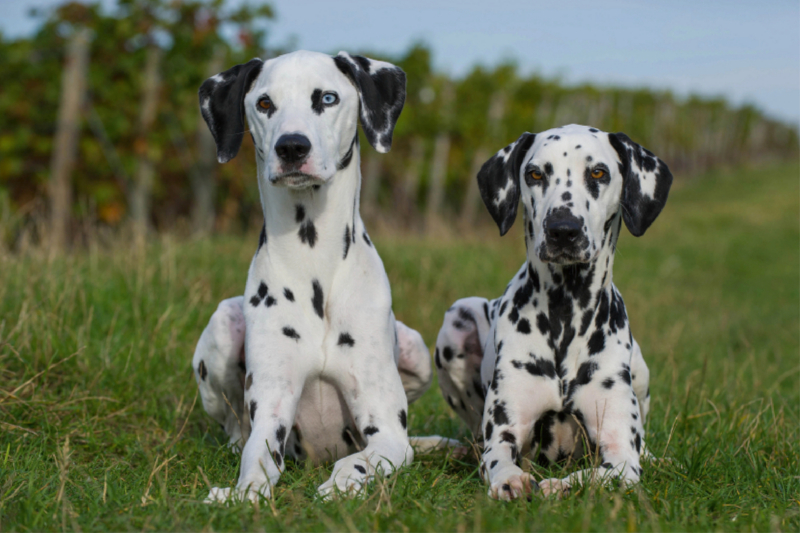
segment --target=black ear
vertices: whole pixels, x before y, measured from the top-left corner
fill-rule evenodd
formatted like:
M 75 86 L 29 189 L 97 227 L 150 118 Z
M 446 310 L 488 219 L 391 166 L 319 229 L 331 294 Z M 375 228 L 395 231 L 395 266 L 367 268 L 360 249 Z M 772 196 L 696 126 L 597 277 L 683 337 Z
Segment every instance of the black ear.
M 237 155 L 245 132 L 244 99 L 253 82 L 260 72 L 263 64 L 261 59 L 255 58 L 244 64 L 237 65 L 206 80 L 199 89 L 199 98 L 201 113 L 211 132 L 217 147 L 217 155 L 219 163 L 226 163 Z
M 519 181 L 522 161 L 535 140 L 535 134 L 525 132 L 515 142 L 498 151 L 495 155 L 484 163 L 477 176 L 478 183 L 481 196 L 489 212 L 499 227 L 501 236 L 506 234 L 515 221 L 520 195 L 520 186 Z
M 402 69 L 389 63 L 370 59 L 360 56 L 352 56 L 343 51 L 332 59 L 340 71 L 348 77 L 355 86 L 360 98 L 360 114 L 361 124 L 368 141 L 379 153 L 387 153 L 391 147 L 393 131 L 404 104 L 406 92 L 406 76 Z
M 636 237 L 643 235 L 660 213 L 666 202 L 673 177 L 666 164 L 649 151 L 633 141 L 624 133 L 609 134 L 609 141 L 617 152 L 620 162 L 620 171 L 623 177 L 623 185 L 621 202 L 623 218 L 628 229 Z

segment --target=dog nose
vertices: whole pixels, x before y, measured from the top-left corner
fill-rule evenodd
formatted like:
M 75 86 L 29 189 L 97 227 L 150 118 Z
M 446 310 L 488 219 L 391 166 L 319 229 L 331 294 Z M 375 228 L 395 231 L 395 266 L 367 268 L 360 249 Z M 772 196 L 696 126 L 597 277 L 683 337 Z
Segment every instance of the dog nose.
M 280 136 L 275 146 L 275 150 L 279 158 L 286 163 L 296 163 L 305 159 L 308 155 L 311 149 L 311 144 L 308 138 L 303 135 L 297 134 L 288 134 Z
M 580 235 L 582 229 L 580 220 L 573 218 L 561 218 L 548 220 L 545 230 L 546 237 L 552 244 L 559 245 L 568 245 L 574 243 Z

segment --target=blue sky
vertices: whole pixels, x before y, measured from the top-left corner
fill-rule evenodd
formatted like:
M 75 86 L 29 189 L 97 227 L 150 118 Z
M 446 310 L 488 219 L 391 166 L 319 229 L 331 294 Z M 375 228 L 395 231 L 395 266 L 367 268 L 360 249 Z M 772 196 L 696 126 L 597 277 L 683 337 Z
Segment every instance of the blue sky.
M 271 45 L 290 43 L 293 47 L 329 52 L 366 49 L 390 53 L 402 53 L 413 41 L 424 41 L 432 47 L 436 68 L 454 75 L 463 75 L 476 63 L 490 65 L 513 58 L 523 73 L 536 72 L 548 76 L 559 76 L 568 83 L 585 82 L 670 89 L 677 94 L 723 95 L 735 103 L 751 102 L 775 118 L 800 123 L 800 3 L 796 0 L 729 1 L 675 0 L 664 2 L 620 0 L 602 1 L 570 0 L 544 2 L 540 1 L 403 0 L 391 2 L 356 0 L 336 2 L 329 0 L 274 0 L 277 19 L 269 25 Z M 0 0 L 0 28 L 6 36 L 25 35 L 35 27 L 25 15 L 29 7 L 55 5 L 58 0 Z

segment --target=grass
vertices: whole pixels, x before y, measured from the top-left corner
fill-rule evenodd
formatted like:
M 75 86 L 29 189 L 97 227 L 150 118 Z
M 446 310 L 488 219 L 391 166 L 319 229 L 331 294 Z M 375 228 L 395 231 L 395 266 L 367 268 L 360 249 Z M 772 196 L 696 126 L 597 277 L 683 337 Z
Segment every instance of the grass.
M 614 275 L 651 371 L 652 404 L 646 439 L 654 455 L 671 457 L 671 462 L 648 464 L 641 484 L 629 490 L 584 487 L 562 501 L 498 502 L 489 500 L 477 475 L 475 457 L 459 461 L 442 454 L 423 457 L 397 474 L 373 484 L 364 498 L 332 502 L 317 501 L 314 490 L 329 474 L 331 468 L 289 464 L 272 498 L 260 505 L 206 506 L 207 483 L 224 486 L 236 483 L 239 460 L 223 446 L 224 434 L 201 409 L 190 367 L 194 344 L 219 299 L 240 293 L 257 237 L 224 237 L 180 244 L 165 236 L 139 255 L 124 242 L 111 251 L 95 249 L 54 260 L 34 255 L 0 259 L 0 530 L 395 530 L 399 531 L 486 530 L 800 530 L 800 364 L 798 343 L 800 287 L 800 183 L 797 165 L 716 173 L 675 187 L 664 214 L 641 240 L 626 235 L 621 239 Z M 468 295 L 499 295 L 524 258 L 521 235 L 498 238 L 494 232 L 481 238 L 442 241 L 374 235 L 392 283 L 396 315 L 433 343 L 445 309 L 457 298 Z M 410 433 L 468 438 L 466 430 L 445 405 L 436 385 L 409 410 Z

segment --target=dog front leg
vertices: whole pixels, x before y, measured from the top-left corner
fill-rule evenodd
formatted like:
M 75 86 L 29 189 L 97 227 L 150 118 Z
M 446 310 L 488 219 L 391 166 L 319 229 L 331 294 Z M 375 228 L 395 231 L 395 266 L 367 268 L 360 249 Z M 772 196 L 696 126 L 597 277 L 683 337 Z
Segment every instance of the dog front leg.
M 299 345 L 302 339 L 286 335 L 282 332 L 262 334 L 248 331 L 247 364 L 248 371 L 245 380 L 244 416 L 250 420 L 251 432 L 242 452 L 240 473 L 236 488 L 213 488 L 206 502 L 224 502 L 232 499 L 256 501 L 259 495 L 268 498 L 271 492 L 271 486 L 277 482 L 285 466 L 286 443 L 294 423 L 297 406 L 308 374 L 308 354 L 304 353 Z
M 488 495 L 495 499 L 512 500 L 539 490 L 532 475 L 523 471 L 519 466 L 520 456 L 528 450 L 535 422 L 547 411 L 556 408 L 558 404 L 558 382 L 545 375 L 536 376 L 514 366 L 509 356 L 498 360 L 491 386 L 488 391 L 483 418 L 483 429 L 485 446 L 481 461 L 481 475 L 490 485 Z

